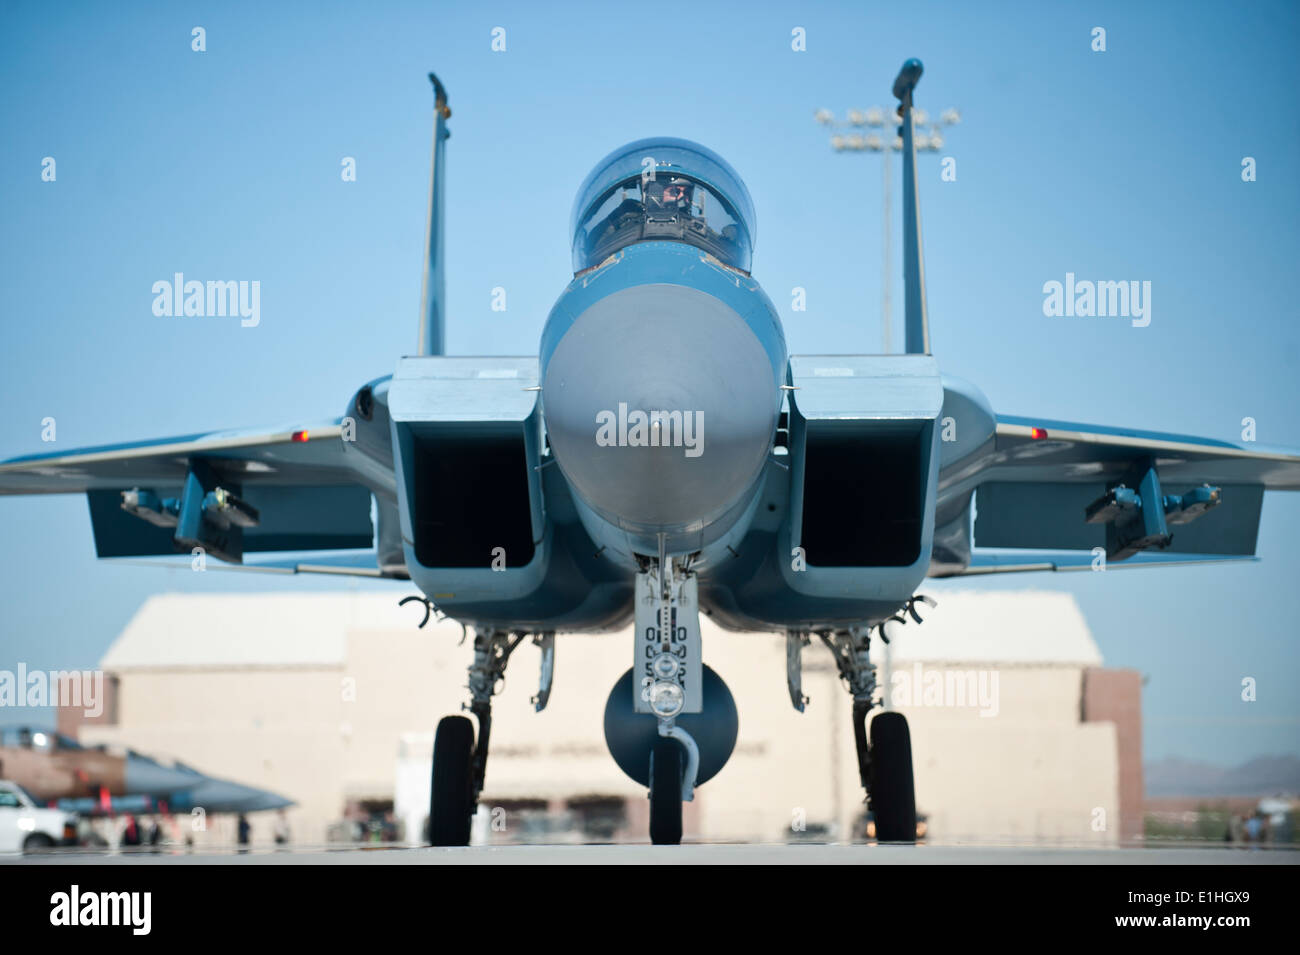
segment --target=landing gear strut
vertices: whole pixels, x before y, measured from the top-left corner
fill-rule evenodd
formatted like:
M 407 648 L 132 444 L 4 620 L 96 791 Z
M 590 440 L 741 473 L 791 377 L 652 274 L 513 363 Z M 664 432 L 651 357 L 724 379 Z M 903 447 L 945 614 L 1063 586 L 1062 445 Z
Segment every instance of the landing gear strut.
M 686 572 L 675 573 L 674 559 L 666 556 L 661 550 L 659 561 L 637 576 L 635 676 L 641 676 L 634 710 L 657 717 L 659 738 L 651 749 L 649 770 L 650 834 L 652 844 L 677 845 L 682 839 L 682 801 L 693 801 L 700 763 L 700 750 L 693 736 L 675 722 L 680 714 L 702 712 L 703 665 L 701 660 L 696 581 Z
M 852 716 L 860 781 L 866 793 L 868 807 L 874 815 L 876 836 L 879 842 L 914 842 L 916 837 L 916 812 L 910 734 L 906 718 L 900 713 L 885 710 L 868 721 L 869 713 L 876 705 L 876 670 L 869 657 L 871 627 L 863 626 L 837 630 L 818 631 L 817 635 L 830 650 L 842 680 L 853 697 Z M 792 702 L 800 711 L 805 700 L 800 691 L 800 652 L 807 639 L 806 634 L 792 630 L 788 635 L 787 672 Z
M 500 630 L 486 629 L 475 633 L 474 659 L 469 669 L 470 703 L 466 707 L 476 718 L 478 725 L 477 741 L 471 720 L 463 716 L 447 716 L 440 721 L 434 739 L 429 830 L 430 841 L 433 846 L 465 846 L 469 845 L 471 822 L 484 784 L 491 729 L 491 698 L 501 687 L 510 655 L 529 634 L 522 632 L 509 633 Z M 538 710 L 546 705 L 553 668 L 553 634 L 545 634 L 537 641 L 543 650 L 542 686 L 535 700 Z

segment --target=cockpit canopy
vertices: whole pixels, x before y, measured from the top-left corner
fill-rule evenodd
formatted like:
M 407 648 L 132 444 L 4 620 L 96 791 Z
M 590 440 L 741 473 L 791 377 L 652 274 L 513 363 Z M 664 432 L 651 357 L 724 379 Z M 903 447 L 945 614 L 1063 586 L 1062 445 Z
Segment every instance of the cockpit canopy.
M 594 266 L 620 249 L 637 242 L 661 240 L 685 242 L 700 248 L 733 268 L 750 272 L 755 219 L 749 194 L 736 172 L 717 153 L 690 141 L 671 138 L 653 138 L 636 141 L 613 152 L 598 164 L 579 189 L 572 220 L 574 273 Z
M 77 742 L 62 734 L 21 726 L 10 726 L 0 729 L 0 746 L 28 749 L 40 752 L 49 752 L 56 749 L 77 750 L 82 748 Z

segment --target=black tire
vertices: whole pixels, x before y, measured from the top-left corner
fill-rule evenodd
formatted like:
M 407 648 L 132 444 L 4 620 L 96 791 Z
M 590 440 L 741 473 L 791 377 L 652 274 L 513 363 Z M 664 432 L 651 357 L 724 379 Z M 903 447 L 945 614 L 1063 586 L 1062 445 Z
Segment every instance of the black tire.
M 37 832 L 27 836 L 22 845 L 22 851 L 25 853 L 50 849 L 55 846 L 55 842 L 51 837 L 44 833 Z
M 471 789 L 471 764 L 474 746 L 474 729 L 470 719 L 460 716 L 450 716 L 442 719 L 437 727 L 433 751 L 429 837 L 433 846 L 469 846 L 473 807 Z
M 909 727 L 902 713 L 888 711 L 878 714 L 872 721 L 870 727 L 871 751 L 871 803 L 875 821 L 876 837 L 879 842 L 893 842 L 914 843 L 916 838 L 916 814 L 913 770 Z
M 669 738 L 662 738 L 655 743 L 650 760 L 650 838 L 653 845 L 679 845 L 682 837 L 682 805 L 683 753 L 680 744 Z

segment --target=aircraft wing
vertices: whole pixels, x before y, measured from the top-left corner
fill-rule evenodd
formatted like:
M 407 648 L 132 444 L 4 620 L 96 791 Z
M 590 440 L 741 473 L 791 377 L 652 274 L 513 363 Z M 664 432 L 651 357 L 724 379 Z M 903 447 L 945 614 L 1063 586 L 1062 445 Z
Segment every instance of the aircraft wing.
M 323 479 L 338 476 L 337 472 L 346 471 L 338 445 L 342 428 L 338 420 L 304 428 L 252 429 L 199 434 L 25 456 L 0 462 L 0 494 L 70 493 L 120 488 L 127 484 L 180 484 L 186 474 L 189 459 L 206 458 L 224 471 L 258 484 L 291 483 L 307 474 Z
M 0 462 L 0 494 L 86 493 L 89 504 L 97 554 L 104 558 L 142 557 L 192 552 L 195 547 L 233 564 L 242 564 L 244 553 L 368 549 L 374 545 L 371 493 L 391 500 L 394 485 L 391 471 L 347 446 L 342 418 L 313 425 L 216 432 L 26 456 Z M 334 573 L 354 572 L 371 576 L 379 574 L 373 558 L 331 558 Z M 281 563 L 281 568 L 312 561 Z
M 1008 550 L 978 550 L 972 554 L 969 564 L 959 572 L 931 576 L 970 576 L 1037 571 L 1068 572 L 1102 569 L 1097 558 L 1091 552 L 1037 549 Z M 1256 562 L 1257 558 L 1250 556 L 1194 555 L 1142 552 L 1121 561 L 1103 565 L 1108 569 L 1131 569 L 1143 567 L 1182 566 L 1218 563 Z
M 1216 439 L 998 415 L 995 436 L 997 461 L 992 463 L 999 478 L 1021 482 L 1046 479 L 1088 480 L 1097 473 L 1118 474 L 1137 456 L 1153 456 L 1162 476 L 1172 481 L 1189 481 L 1231 484 L 1254 484 L 1278 490 L 1300 490 L 1300 451 L 1263 447 L 1247 442 L 1236 444 Z
M 977 450 L 945 465 L 940 474 L 940 510 L 950 513 L 974 491 L 973 539 L 965 574 L 1036 570 L 1086 569 L 1093 566 L 1095 548 L 1104 548 L 1106 559 L 1133 566 L 1248 559 L 1254 555 L 1264 490 L 1300 490 L 1300 452 L 1206 438 L 998 415 L 992 436 Z

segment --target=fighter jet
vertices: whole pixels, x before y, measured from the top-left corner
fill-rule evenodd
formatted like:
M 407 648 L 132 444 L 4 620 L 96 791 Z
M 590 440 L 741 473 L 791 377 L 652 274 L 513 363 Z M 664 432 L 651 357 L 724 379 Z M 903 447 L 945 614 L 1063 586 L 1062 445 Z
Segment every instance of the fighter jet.
M 912 103 L 923 65 L 909 59 L 894 82 L 904 142 L 905 353 L 789 356 L 778 312 L 750 270 L 757 223 L 750 195 L 733 166 L 702 145 L 674 138 L 645 138 L 610 152 L 579 187 L 570 228 L 573 273 L 545 323 L 537 354 L 517 358 L 444 355 L 444 201 L 449 105 L 446 89 L 433 75 L 434 115 L 425 276 L 417 353 L 353 392 L 342 417 L 21 458 L 0 465 L 0 493 L 86 493 L 99 557 L 179 554 L 279 572 L 346 573 L 411 581 L 425 607 L 474 629 L 468 716 L 446 716 L 434 736 L 430 833 L 436 845 L 465 845 L 487 768 L 492 699 L 514 650 L 530 635 L 542 648 L 538 710 L 549 697 L 556 632 L 607 632 L 634 623 L 630 667 L 606 700 L 605 736 L 617 765 L 649 789 L 651 841 L 680 842 L 683 803 L 724 766 L 736 740 L 737 711 L 724 681 L 701 661 L 699 613 L 732 630 L 785 632 L 789 699 L 802 711 L 801 651 L 814 637 L 829 647 L 850 696 L 859 772 L 880 841 L 912 841 L 917 831 L 910 736 L 903 714 L 881 711 L 869 644 L 891 620 L 921 622 L 923 578 L 1016 571 L 1108 568 L 1252 558 L 1265 489 L 1300 489 L 1300 454 L 1219 440 L 997 414 L 976 385 L 942 374 L 931 347 L 926 305 Z M 347 550 L 255 564 L 255 554 Z
M 288 808 L 294 806 L 294 802 L 276 793 L 205 775 L 179 761 L 166 769 L 184 783 L 165 793 L 156 793 L 149 795 L 133 794 L 111 800 L 110 810 L 113 814 L 152 812 L 164 804 L 169 812 L 188 812 L 199 807 L 207 813 L 244 813 Z M 104 807 L 94 800 L 80 799 L 60 800 L 60 808 L 91 816 Z
M 133 751 L 114 752 L 105 747 L 85 747 L 65 735 L 26 727 L 6 727 L 0 730 L 0 776 L 17 782 L 36 798 L 46 803 L 58 800 L 86 798 L 94 802 L 113 797 L 163 797 L 195 786 L 199 780 L 182 770 L 168 767 Z

